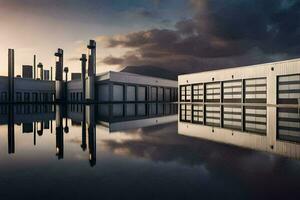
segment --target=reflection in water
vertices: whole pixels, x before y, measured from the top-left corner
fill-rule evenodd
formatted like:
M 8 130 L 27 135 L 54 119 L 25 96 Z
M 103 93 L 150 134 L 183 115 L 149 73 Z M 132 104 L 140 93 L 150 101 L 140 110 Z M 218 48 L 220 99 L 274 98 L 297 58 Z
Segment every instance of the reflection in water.
M 9 106 L 8 119 L 8 153 L 10 154 L 15 153 L 15 140 L 14 123 L 14 106 L 9 105 L 8 108 Z
M 137 109 L 135 112 L 128 115 L 127 104 L 118 104 L 117 108 L 122 110 L 111 109 L 115 106 L 114 104 L 96 105 L 88 105 L 86 106 L 73 104 L 68 106 L 56 105 L 23 105 L 9 106 L 6 110 L 4 106 L 0 106 L 1 110 L 0 120 L 1 124 L 7 124 L 8 130 L 8 153 L 11 154 L 15 153 L 15 124 L 21 124 L 23 134 L 33 134 L 33 145 L 37 146 L 37 136 L 44 136 L 45 130 L 50 130 L 51 135 L 53 131 L 53 122 L 55 122 L 55 143 L 56 155 L 58 159 L 64 159 L 65 144 L 65 134 L 69 134 L 69 120 L 72 120 L 72 125 L 81 124 L 81 142 L 80 146 L 83 152 L 88 148 L 88 159 L 91 167 L 96 166 L 97 153 L 96 130 L 96 124 L 109 131 L 119 131 L 127 129 L 139 128 L 171 122 L 176 120 L 177 105 L 173 104 L 165 104 L 155 106 L 156 108 L 161 107 L 162 110 L 151 111 L 152 104 L 143 104 L 144 109 L 144 113 L 141 117 L 139 111 L 140 104 L 133 104 Z M 119 113 L 124 111 L 125 116 L 120 116 Z
M 90 105 L 86 107 L 86 111 L 88 130 L 88 135 L 89 153 L 89 161 L 91 166 L 94 166 L 96 163 L 96 134 L 95 117 L 95 105 Z
M 56 125 L 56 154 L 58 158 L 59 159 L 63 159 L 64 155 L 64 140 L 63 123 L 63 115 L 61 107 L 62 106 L 56 105 L 56 119 L 55 117 Z
M 299 186 L 298 182 L 300 177 L 298 161 L 263 153 L 177 135 L 177 123 L 160 124 L 165 116 L 145 116 L 141 119 L 130 116 L 107 122 L 108 127 L 120 124 L 119 130 L 111 134 L 110 130 L 103 126 L 104 119 L 99 117 L 99 107 L 95 105 L 83 107 L 74 105 L 66 110 L 65 107 L 51 105 L 46 112 L 42 112 L 43 108 L 27 108 L 29 114 L 21 113 L 17 114 L 15 109 L 8 107 L 5 115 L 1 115 L 0 149 L 9 147 L 9 152 L 17 151 L 13 155 L 6 152 L 0 151 L 0 199 L 41 199 L 57 199 L 57 193 L 49 192 L 49 188 L 64 188 L 59 194 L 61 199 L 83 199 L 87 197 L 91 199 L 98 199 L 100 194 L 102 199 L 147 199 L 202 199 L 258 199 L 266 197 L 282 197 L 277 195 L 298 193 Z M 158 119 L 158 123 L 153 126 L 148 126 L 151 119 Z M 136 125 L 127 125 L 131 123 L 138 123 L 141 128 L 126 130 Z M 36 145 L 33 149 L 32 140 L 36 129 Z M 43 126 L 42 136 L 38 136 L 37 132 Z M 64 131 L 67 125 L 69 129 L 69 134 Z M 33 132 L 29 133 L 31 129 L 29 123 L 33 128 Z M 57 162 L 55 155 L 61 160 Z M 31 192 L 34 186 L 35 191 Z

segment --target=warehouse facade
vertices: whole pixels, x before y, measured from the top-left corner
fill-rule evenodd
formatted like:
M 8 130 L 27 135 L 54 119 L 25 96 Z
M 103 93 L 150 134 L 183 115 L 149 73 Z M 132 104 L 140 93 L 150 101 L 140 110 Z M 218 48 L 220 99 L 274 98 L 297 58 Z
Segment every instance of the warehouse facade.
M 96 101 L 100 103 L 105 103 L 112 102 L 116 103 L 135 102 L 133 103 L 142 102 L 177 102 L 177 86 L 178 82 L 176 81 L 148 76 L 144 76 L 132 73 L 116 72 L 109 71 L 101 74 L 96 75 L 95 80 L 95 93 Z M 70 103 L 82 102 L 83 96 L 82 85 L 82 81 L 79 79 L 73 80 L 67 82 L 68 99 Z
M 13 92 L 14 92 L 13 98 L 15 103 L 47 103 L 54 102 L 55 100 L 55 82 L 51 81 L 41 80 L 28 79 L 28 78 L 15 77 L 14 80 L 14 88 Z M 0 103 L 10 103 L 8 96 L 9 96 L 8 85 L 8 77 L 1 76 L 0 79 Z
M 179 86 L 179 112 L 178 125 L 179 133 L 182 134 L 231 144 L 293 156 L 300 157 L 300 117 L 299 113 L 300 95 L 300 59 L 295 59 L 286 61 L 234 68 L 183 75 L 179 76 L 178 82 Z

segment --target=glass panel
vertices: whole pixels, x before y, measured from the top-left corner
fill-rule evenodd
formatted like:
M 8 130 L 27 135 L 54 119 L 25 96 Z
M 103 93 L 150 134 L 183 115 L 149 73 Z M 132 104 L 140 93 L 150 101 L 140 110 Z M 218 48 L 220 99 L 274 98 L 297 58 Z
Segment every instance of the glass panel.
M 300 110 L 297 108 L 278 108 L 278 139 L 296 142 L 300 142 Z
M 266 135 L 266 128 L 267 118 L 266 111 L 266 107 L 260 107 L 249 106 L 245 107 L 245 130 L 249 132 L 257 133 Z
M 256 79 L 251 79 L 245 80 L 245 102 L 248 103 L 266 103 L 267 101 L 267 82 L 266 78 L 258 78 Z

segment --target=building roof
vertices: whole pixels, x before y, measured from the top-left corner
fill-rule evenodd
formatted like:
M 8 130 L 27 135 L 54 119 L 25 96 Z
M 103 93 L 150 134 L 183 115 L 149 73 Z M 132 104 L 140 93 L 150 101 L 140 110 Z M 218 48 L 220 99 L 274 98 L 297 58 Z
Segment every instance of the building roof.
M 292 59 L 280 61 L 265 63 L 258 64 L 252 65 L 241 66 L 235 67 L 221 68 L 223 69 L 210 70 L 199 72 L 192 73 L 179 75 L 178 77 L 188 76 L 189 75 L 196 74 L 200 74 L 208 72 L 218 72 L 223 71 L 232 70 L 236 69 L 239 70 L 243 68 L 247 68 L 249 67 L 253 68 L 254 67 L 258 67 L 274 65 L 282 64 L 287 63 L 296 62 L 300 62 L 300 58 L 296 58 L 298 59 Z

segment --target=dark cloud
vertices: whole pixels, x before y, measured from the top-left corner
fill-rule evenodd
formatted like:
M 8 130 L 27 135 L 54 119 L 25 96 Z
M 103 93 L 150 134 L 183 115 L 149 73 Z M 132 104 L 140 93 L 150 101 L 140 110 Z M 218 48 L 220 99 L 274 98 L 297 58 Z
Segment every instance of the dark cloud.
M 108 40 L 108 47 L 125 47 L 134 48 L 135 50 L 130 52 L 131 56 L 126 55 L 118 60 L 120 64 L 131 65 L 155 65 L 172 69 L 181 72 L 185 72 L 198 71 L 222 67 L 253 64 L 297 57 L 300 53 L 300 0 L 235 0 L 229 1 L 221 0 L 206 0 L 202 1 L 190 0 L 191 7 L 195 12 L 193 19 L 185 19 L 177 22 L 174 29 L 154 29 L 136 32 L 125 35 L 121 37 L 113 37 Z M 112 59 L 104 59 L 104 61 L 109 61 Z
M 121 65 L 124 61 L 124 59 L 123 58 L 119 58 L 111 56 L 104 58 L 102 62 L 109 65 Z

